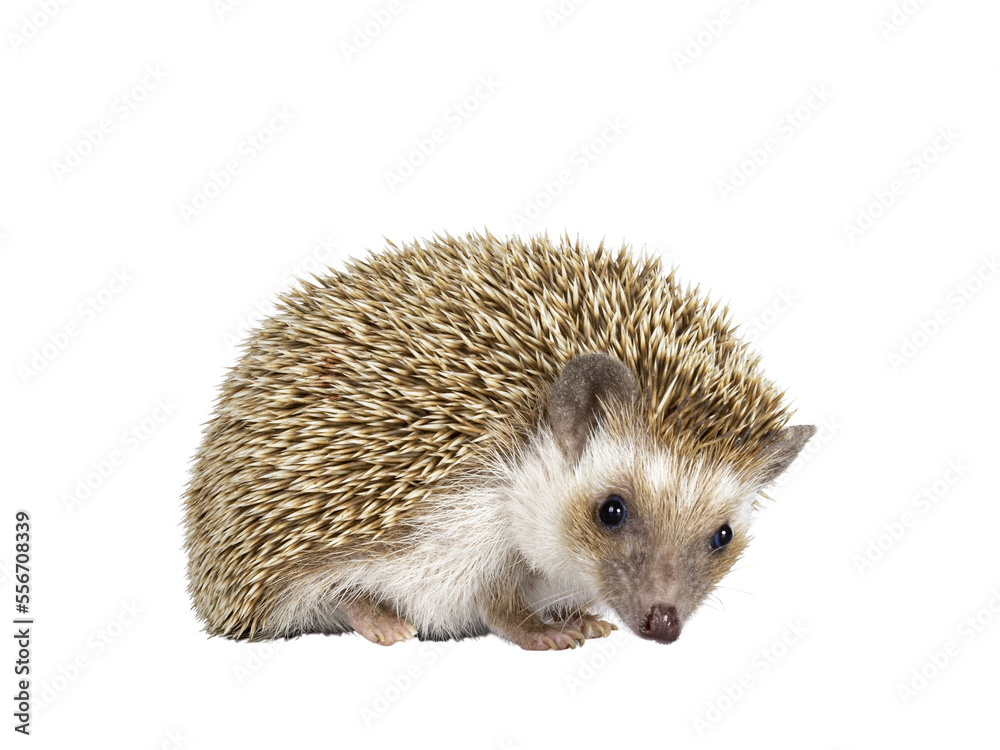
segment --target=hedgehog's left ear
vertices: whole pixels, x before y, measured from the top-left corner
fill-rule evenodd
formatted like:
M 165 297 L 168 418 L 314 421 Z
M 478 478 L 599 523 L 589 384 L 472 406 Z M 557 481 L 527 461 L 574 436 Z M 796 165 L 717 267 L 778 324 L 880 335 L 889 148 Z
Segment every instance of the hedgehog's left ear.
M 599 353 L 586 353 L 569 360 L 553 384 L 548 405 L 548 417 L 555 437 L 563 453 L 571 463 L 576 463 L 583 454 L 591 431 L 604 412 L 604 404 L 617 403 L 626 404 L 637 396 L 638 389 L 634 376 L 625 364 L 607 355 Z
M 816 427 L 812 425 L 799 425 L 786 428 L 780 432 L 776 440 L 767 446 L 764 450 L 764 459 L 763 468 L 760 478 L 762 487 L 772 482 L 789 467 L 807 443 L 815 435 Z

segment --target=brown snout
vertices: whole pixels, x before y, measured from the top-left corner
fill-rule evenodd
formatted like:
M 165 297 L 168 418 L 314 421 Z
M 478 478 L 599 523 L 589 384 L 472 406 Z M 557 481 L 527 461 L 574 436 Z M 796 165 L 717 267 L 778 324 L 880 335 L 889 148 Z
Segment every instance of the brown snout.
M 649 610 L 639 629 L 639 636 L 662 643 L 672 643 L 679 637 L 681 625 L 675 606 L 656 604 Z

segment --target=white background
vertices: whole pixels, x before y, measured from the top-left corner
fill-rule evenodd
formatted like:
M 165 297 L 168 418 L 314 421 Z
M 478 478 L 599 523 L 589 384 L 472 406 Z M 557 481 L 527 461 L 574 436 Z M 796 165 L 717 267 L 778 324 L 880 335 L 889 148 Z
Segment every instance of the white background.
M 856 748 L 962 746 L 993 736 L 1000 635 L 999 497 L 989 471 L 997 457 L 997 176 L 1000 163 L 997 28 L 1000 6 L 991 2 L 609 2 L 436 2 L 242 3 L 231 9 L 209 0 L 164 3 L 12 1 L 1 12 L 0 303 L 3 307 L 3 616 L 13 618 L 14 510 L 32 515 L 32 738 L 35 747 L 363 747 L 534 748 L 644 745 Z M 493 638 L 434 647 L 414 641 L 383 650 L 356 637 L 311 636 L 272 647 L 206 638 L 190 609 L 185 589 L 180 496 L 203 423 L 238 342 L 278 290 L 309 268 L 438 231 L 457 234 L 485 227 L 498 234 L 548 232 L 651 248 L 679 266 L 679 275 L 723 298 L 799 411 L 794 421 L 820 424 L 821 432 L 762 513 L 744 562 L 669 648 L 621 634 L 567 653 L 526 653 Z M 2 694 L 14 695 L 13 639 L 7 637 Z M 231 160 L 240 170 L 218 191 L 212 183 Z M 7 698 L 3 732 L 12 734 L 13 702 Z

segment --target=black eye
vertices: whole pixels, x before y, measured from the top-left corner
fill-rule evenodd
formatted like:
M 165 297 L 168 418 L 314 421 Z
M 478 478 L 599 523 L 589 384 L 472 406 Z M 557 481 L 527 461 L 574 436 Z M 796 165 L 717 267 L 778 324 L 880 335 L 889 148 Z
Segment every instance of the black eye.
M 626 518 L 626 507 L 622 497 L 615 495 L 610 495 L 601 505 L 598 512 L 599 519 L 605 525 L 611 527 L 617 527 L 623 524 Z
M 733 538 L 733 531 L 728 524 L 724 524 L 716 531 L 711 540 L 710 544 L 713 550 L 719 549 L 729 544 Z

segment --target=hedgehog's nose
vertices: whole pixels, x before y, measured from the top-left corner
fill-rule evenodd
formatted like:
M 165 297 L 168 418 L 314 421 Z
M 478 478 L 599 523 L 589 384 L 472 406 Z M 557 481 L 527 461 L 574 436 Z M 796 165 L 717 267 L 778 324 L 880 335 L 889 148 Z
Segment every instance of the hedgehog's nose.
M 648 612 L 642 625 L 639 633 L 642 637 L 662 643 L 672 643 L 678 638 L 681 628 L 680 621 L 675 607 L 671 606 L 658 604 L 653 606 Z

